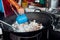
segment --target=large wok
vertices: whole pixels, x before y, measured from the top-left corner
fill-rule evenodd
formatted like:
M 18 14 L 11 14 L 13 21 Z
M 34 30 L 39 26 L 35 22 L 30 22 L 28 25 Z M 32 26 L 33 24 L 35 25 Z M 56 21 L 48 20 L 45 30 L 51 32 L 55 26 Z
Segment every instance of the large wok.
M 18 32 L 10 31 L 10 27 L 4 24 L 2 29 L 3 29 L 4 32 L 8 32 L 22 37 L 30 37 L 38 34 L 42 31 L 47 30 L 45 29 L 49 28 L 50 25 L 51 27 L 52 22 L 52 18 L 50 14 L 46 12 L 27 12 L 26 15 L 28 17 L 29 21 L 36 20 L 37 23 L 42 23 L 44 27 L 40 30 L 29 32 Z M 11 25 L 14 23 L 17 16 L 15 15 L 8 17 L 3 19 L 3 21 L 4 21 Z

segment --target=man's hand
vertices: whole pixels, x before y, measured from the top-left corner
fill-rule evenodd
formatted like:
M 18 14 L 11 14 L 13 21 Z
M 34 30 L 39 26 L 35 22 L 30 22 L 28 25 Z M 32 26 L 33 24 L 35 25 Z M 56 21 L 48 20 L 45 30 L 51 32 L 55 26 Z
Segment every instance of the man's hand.
M 24 8 L 20 8 L 18 10 L 17 8 L 17 12 L 21 15 L 22 14 L 24 14 Z
M 32 2 L 29 3 L 33 6 L 36 5 Z

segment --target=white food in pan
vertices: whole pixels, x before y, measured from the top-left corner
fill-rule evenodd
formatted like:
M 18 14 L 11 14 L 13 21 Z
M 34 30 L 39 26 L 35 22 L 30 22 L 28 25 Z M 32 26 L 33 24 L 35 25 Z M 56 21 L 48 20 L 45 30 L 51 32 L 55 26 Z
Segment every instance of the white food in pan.
M 35 20 L 31 21 L 28 25 L 28 22 L 27 22 L 23 24 L 19 24 L 16 22 L 13 24 L 11 25 L 13 26 L 17 29 L 12 28 L 15 30 L 17 31 L 15 32 L 27 32 L 39 30 L 43 28 L 43 25 L 41 24 L 36 23 L 36 21 Z

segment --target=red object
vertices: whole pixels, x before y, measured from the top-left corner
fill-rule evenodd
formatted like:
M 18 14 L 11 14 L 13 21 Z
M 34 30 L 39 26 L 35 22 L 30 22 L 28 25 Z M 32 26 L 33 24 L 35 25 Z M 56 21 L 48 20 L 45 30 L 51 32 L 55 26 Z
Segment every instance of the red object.
M 26 0 L 29 2 L 34 2 L 36 0 Z
M 35 0 L 27 0 L 29 3 L 28 4 L 30 5 L 30 2 L 35 2 Z
M 11 8 L 9 2 L 7 0 L 3 0 L 4 10 L 5 17 L 7 17 L 13 15 L 14 13 Z

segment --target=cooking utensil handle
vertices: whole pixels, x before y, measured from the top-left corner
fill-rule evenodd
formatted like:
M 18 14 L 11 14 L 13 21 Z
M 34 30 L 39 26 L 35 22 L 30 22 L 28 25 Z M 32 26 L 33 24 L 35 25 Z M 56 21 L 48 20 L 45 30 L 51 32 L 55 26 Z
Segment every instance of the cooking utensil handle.
M 15 14 L 18 16 L 18 14 L 14 9 L 10 3 L 10 5 Z
M 14 31 L 13 28 L 15 28 L 11 25 L 1 20 L 0 21 L 0 22 L 10 27 L 11 30 Z
M 41 12 L 41 10 L 40 9 L 35 9 L 34 12 L 36 12 L 38 10 Z

